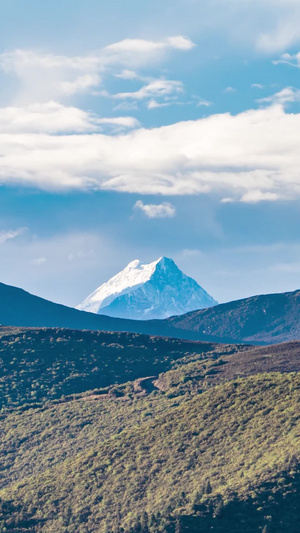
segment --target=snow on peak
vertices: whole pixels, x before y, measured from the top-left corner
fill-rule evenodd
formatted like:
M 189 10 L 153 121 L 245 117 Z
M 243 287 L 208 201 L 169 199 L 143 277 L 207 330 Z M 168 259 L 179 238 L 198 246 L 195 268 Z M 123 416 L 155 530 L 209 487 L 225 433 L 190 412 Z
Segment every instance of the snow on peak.
M 120 272 L 98 288 L 79 305 L 78 309 L 95 313 L 124 318 L 143 319 L 164 318 L 177 314 L 182 314 L 197 309 L 214 306 L 216 302 L 194 280 L 182 273 L 171 258 L 161 257 L 148 265 L 136 260 L 131 262 Z
M 130 270 L 135 268 L 139 266 L 140 262 L 138 259 L 137 260 L 133 260 L 133 261 L 129 263 L 125 269 L 126 270 Z

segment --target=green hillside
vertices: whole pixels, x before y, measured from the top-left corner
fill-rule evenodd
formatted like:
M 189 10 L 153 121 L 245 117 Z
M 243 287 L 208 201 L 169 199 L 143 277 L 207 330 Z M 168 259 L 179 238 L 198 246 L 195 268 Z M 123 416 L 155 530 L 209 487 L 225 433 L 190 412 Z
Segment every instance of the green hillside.
M 2 507 L 2 531 L 28 531 L 82 533 L 99 532 L 212 531 L 232 532 L 275 531 L 297 531 L 300 509 L 299 503 L 300 377 L 297 373 L 285 374 L 265 374 L 229 382 L 175 405 L 166 405 L 163 413 L 141 419 L 141 413 L 125 428 L 106 436 L 70 457 L 62 458 L 58 464 L 9 484 L 1 493 Z M 88 426 L 85 433 L 98 432 L 96 419 Z M 61 445 L 68 428 L 62 418 Z M 50 421 L 46 409 L 43 414 L 45 427 Z M 144 400 L 144 408 L 150 402 L 151 395 Z
M 190 342 L 135 334 L 45 329 L 2 328 L 0 339 L 1 378 L 0 451 L 0 532 L 32 533 L 165 533 L 218 531 L 222 533 L 283 532 L 298 532 L 300 516 L 300 409 L 300 342 L 263 347 Z
M 236 352 L 246 348 L 242 346 L 220 345 L 209 343 L 200 343 L 135 334 L 55 329 L 0 328 L 0 363 L 1 367 L 0 384 L 0 406 L 17 407 L 26 403 L 30 405 L 84 392 L 134 380 L 141 377 L 156 376 L 161 372 L 171 369 L 174 364 L 184 359 L 202 359 L 210 356 L 214 359 L 224 354 Z

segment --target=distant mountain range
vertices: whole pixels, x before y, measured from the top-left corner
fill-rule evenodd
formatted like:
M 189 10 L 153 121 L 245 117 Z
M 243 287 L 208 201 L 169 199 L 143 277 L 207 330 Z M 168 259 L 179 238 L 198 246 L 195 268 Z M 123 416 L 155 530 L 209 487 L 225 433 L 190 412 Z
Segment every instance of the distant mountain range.
M 242 340 L 251 343 L 268 344 L 300 339 L 300 291 L 256 296 L 219 305 L 213 308 L 189 313 L 183 316 L 170 318 L 167 322 L 169 327 L 183 331 L 194 332 L 200 340 L 201 335 L 222 339 L 229 338 L 235 341 Z
M 130 262 L 127 267 L 97 289 L 79 305 L 77 309 L 99 314 L 103 314 L 114 317 L 139 320 L 163 319 L 176 315 L 181 315 L 190 311 L 208 308 L 218 304 L 194 279 L 184 274 L 170 258 L 162 257 L 149 264 L 144 264 L 137 260 Z
M 199 340 L 219 342 L 270 344 L 300 339 L 300 291 L 278 294 L 262 295 L 220 305 L 208 309 L 192 312 L 182 316 L 173 317 L 163 320 L 139 321 L 120 319 L 81 311 L 48 301 L 11 286 L 0 284 L 0 325 L 31 327 L 56 327 L 78 329 L 133 332 L 193 340 Z

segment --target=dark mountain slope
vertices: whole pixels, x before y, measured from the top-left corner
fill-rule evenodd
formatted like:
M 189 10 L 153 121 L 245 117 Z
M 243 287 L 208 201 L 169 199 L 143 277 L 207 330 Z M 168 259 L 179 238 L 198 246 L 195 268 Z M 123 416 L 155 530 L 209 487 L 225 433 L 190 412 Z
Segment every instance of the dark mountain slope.
M 80 311 L 39 298 L 17 288 L 0 284 L 0 324 L 12 326 L 35 327 L 55 327 L 77 329 L 132 332 L 186 339 L 191 340 L 232 343 L 246 342 L 256 344 L 271 344 L 300 339 L 300 291 L 286 293 L 257 296 L 216 306 L 212 308 L 193 312 L 164 320 L 140 321 L 113 318 Z
M 209 336 L 183 330 L 182 333 L 179 328 L 173 329 L 167 322 L 158 320 L 148 321 L 141 321 L 115 318 L 82 311 L 59 304 L 54 303 L 29 293 L 21 289 L 0 283 L 0 325 L 5 326 L 30 327 L 50 327 L 95 330 L 146 333 L 144 334 L 167 336 L 181 338 L 181 333 L 183 334 L 183 338 L 194 340 L 214 341 Z M 224 339 L 224 342 L 230 342 L 230 339 Z
M 287 293 L 263 295 L 219 305 L 209 309 L 192 312 L 179 317 L 173 317 L 167 320 L 169 327 L 194 333 L 200 336 L 204 334 L 218 338 L 230 338 L 236 341 L 241 340 L 252 343 L 271 344 L 300 339 L 300 291 Z
M 54 303 L 29 293 L 22 289 L 0 283 L 0 324 L 4 326 L 37 327 L 61 327 L 77 329 L 112 330 L 118 331 L 123 329 L 126 330 L 126 323 L 131 322 L 118 319 L 87 313 L 59 304 Z

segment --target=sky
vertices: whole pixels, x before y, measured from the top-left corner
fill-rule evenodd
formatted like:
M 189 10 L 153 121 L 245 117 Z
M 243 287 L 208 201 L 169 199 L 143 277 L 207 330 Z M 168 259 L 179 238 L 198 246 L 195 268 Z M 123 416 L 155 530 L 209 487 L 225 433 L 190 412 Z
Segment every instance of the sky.
M 163 255 L 172 258 L 185 273 L 193 277 L 220 303 L 262 293 L 290 291 L 300 288 L 300 6 L 299 0 L 165 0 L 151 2 L 86 0 L 0 0 L 0 282 L 17 286 L 50 300 L 72 306 L 79 304 L 87 295 L 134 259 L 151 262 Z

